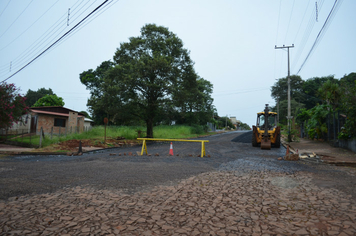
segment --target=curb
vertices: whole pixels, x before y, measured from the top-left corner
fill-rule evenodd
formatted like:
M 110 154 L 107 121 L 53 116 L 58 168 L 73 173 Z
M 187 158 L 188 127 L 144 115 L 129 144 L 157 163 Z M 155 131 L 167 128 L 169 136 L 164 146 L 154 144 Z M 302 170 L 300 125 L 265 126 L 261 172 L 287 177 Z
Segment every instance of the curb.
M 0 154 L 17 155 L 53 155 L 59 155 L 57 156 L 63 155 L 67 155 L 67 153 L 74 153 L 74 154 L 78 153 L 77 151 L 71 152 L 73 151 L 61 152 L 63 153 L 55 152 L 26 152 L 8 151 L 0 151 Z M 84 151 L 81 153 L 92 153 L 99 152 L 112 149 L 121 148 L 119 147 L 108 147 L 110 148 L 95 149 L 97 150 Z

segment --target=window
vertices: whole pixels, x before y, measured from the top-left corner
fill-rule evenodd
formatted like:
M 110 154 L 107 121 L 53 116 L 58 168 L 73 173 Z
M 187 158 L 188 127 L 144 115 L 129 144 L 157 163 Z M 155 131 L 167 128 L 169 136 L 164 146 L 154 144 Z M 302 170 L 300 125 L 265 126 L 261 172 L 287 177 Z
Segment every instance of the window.
M 55 118 L 54 121 L 54 126 L 59 127 L 65 127 L 66 120 L 65 119 Z

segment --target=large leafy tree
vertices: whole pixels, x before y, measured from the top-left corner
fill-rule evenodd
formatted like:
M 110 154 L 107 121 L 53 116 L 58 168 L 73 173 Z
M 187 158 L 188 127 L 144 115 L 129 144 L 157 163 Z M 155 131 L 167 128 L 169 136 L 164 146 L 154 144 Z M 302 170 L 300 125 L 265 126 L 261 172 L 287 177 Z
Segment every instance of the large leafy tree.
M 35 107 L 52 106 L 64 106 L 65 104 L 62 97 L 58 97 L 57 95 L 46 95 L 40 99 L 32 106 Z
M 314 77 L 306 80 L 303 84 L 303 90 L 305 98 L 304 102 L 306 107 L 306 109 L 310 109 L 317 105 L 322 103 L 323 101 L 318 94 L 318 89 L 322 87 L 322 85 L 328 81 L 329 80 L 336 81 L 336 79 L 332 75 L 330 76 L 318 77 Z
M 41 98 L 45 96 L 46 95 L 55 95 L 52 90 L 51 88 L 47 89 L 43 88 L 41 88 L 36 91 L 29 89 L 25 95 L 26 99 L 25 101 L 27 106 L 31 107 L 32 106 Z
M 105 75 L 109 69 L 113 67 L 114 63 L 110 61 L 103 61 L 95 70 L 91 69 L 80 74 L 80 79 L 81 83 L 85 85 L 88 90 L 90 90 L 91 97 L 88 100 L 87 105 L 94 121 L 97 124 L 103 124 L 104 117 L 107 117 L 107 107 L 103 100 L 103 84 Z
M 14 122 L 18 122 L 20 120 L 21 116 L 27 113 L 28 109 L 28 108 L 25 103 L 26 99 L 19 94 L 19 91 L 14 84 L 1 83 L 0 86 L 0 128 L 6 128 L 11 126 Z
M 339 106 L 339 101 L 341 97 L 341 90 L 337 81 L 334 81 L 330 79 L 331 80 L 326 81 L 317 91 L 317 94 L 326 104 L 331 105 L 334 110 Z
M 347 117 L 346 123 L 344 126 L 343 132 L 341 133 L 340 138 L 347 139 L 356 137 L 356 105 L 355 107 L 356 101 L 356 73 L 350 73 L 349 75 L 345 75 L 344 77 L 340 79 L 340 84 L 341 84 L 340 88 L 341 92 L 342 95 L 340 99 L 341 103 L 341 107 L 342 111 L 346 113 Z
M 287 77 L 285 77 L 277 80 L 271 88 L 271 95 L 276 101 L 278 100 L 280 101 L 287 100 L 288 96 L 288 81 Z M 290 89 L 291 99 L 293 99 L 297 101 L 298 102 L 304 102 L 303 85 L 304 82 L 299 75 L 291 75 L 290 78 Z
M 167 28 L 153 24 L 147 24 L 141 30 L 141 35 L 137 37 L 130 37 L 129 42 L 121 43 L 114 56 L 113 61 L 113 66 L 110 65 L 108 69 L 104 72 L 103 77 L 97 77 L 95 81 L 100 84 L 93 87 L 99 88 L 101 98 L 96 101 L 96 107 L 103 109 L 108 116 L 110 121 L 115 122 L 123 122 L 128 121 L 135 122 L 144 121 L 147 126 L 147 137 L 153 137 L 153 125 L 166 119 L 175 119 L 184 111 L 197 114 L 201 112 L 203 113 L 212 106 L 210 95 L 212 88 L 211 84 L 198 76 L 195 71 L 187 49 L 183 48 L 183 42 L 174 33 L 170 32 Z M 81 74 L 81 80 L 83 84 L 82 77 L 88 73 Z M 202 121 L 204 117 L 200 116 L 198 120 Z M 93 71 L 89 71 L 89 74 L 93 74 Z M 93 105 L 91 109 L 97 109 Z

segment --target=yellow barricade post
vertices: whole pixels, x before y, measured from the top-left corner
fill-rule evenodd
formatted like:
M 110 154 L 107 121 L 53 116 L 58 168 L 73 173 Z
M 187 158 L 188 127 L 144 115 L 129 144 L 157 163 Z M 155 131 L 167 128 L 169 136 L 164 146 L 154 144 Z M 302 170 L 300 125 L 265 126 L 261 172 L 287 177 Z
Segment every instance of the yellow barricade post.
M 149 141 L 165 141 L 174 142 L 178 141 L 183 142 L 201 142 L 201 157 L 202 157 L 206 156 L 205 145 L 206 142 L 209 142 L 209 140 L 194 140 L 176 139 L 167 139 L 149 138 L 137 138 L 137 140 L 142 140 L 143 142 L 142 146 L 141 155 L 142 156 L 144 152 L 145 152 L 147 156 L 148 152 L 146 143 L 147 139 Z

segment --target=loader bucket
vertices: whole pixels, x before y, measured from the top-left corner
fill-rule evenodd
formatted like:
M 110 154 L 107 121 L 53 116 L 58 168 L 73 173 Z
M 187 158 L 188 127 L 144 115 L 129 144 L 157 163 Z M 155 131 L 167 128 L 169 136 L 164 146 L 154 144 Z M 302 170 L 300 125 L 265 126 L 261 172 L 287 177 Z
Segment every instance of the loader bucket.
M 261 142 L 261 149 L 266 149 L 270 150 L 271 148 L 271 140 L 269 139 L 262 139 Z

